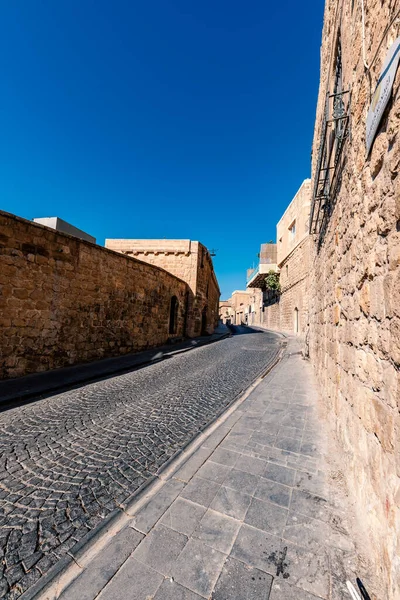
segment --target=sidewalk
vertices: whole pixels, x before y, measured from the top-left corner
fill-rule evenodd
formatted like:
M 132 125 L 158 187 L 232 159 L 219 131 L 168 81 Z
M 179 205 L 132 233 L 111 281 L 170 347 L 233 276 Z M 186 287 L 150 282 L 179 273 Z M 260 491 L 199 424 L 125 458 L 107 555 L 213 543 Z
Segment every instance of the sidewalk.
M 130 370 L 169 358 L 175 354 L 187 351 L 219 340 L 231 335 L 230 331 L 224 324 L 219 324 L 212 335 L 199 337 L 172 344 L 162 346 L 149 350 L 112 357 L 39 373 L 31 374 L 24 377 L 0 381 L 0 405 L 54 392 L 82 383 L 107 377 L 116 373 Z
M 310 365 L 302 359 L 298 342 L 291 338 L 283 359 L 239 405 L 228 411 L 228 415 L 192 455 L 176 469 L 165 474 L 157 492 L 146 503 L 143 499 L 138 505 L 127 509 L 125 526 L 117 532 L 110 531 L 99 553 L 94 547 L 74 558 L 74 573 L 55 581 L 48 591 L 34 597 L 68 600 L 198 600 L 206 598 L 217 600 L 351 600 L 345 582 L 361 575 L 350 532 L 350 515 L 332 483 L 326 458 L 327 441 L 324 437 L 324 423 L 318 421 L 317 400 Z

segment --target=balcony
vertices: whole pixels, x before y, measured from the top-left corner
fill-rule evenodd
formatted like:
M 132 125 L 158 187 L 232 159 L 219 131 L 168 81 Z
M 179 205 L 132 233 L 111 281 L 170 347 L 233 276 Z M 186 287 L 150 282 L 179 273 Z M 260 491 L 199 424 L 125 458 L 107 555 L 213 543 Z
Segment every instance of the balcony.
M 262 289 L 265 285 L 265 277 L 268 272 L 272 270 L 272 271 L 277 272 L 278 269 L 276 264 L 268 263 L 260 263 L 257 267 L 248 277 L 246 283 L 248 288 L 257 288 Z

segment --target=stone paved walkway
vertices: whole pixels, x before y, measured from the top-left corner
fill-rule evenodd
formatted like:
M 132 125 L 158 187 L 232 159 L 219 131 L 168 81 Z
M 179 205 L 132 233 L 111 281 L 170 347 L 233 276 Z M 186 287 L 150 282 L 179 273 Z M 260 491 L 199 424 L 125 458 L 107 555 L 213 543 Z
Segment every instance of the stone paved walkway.
M 281 337 L 246 329 L 239 334 L 187 352 L 170 354 L 169 358 L 137 370 L 115 375 L 2 411 L 0 415 L 0 566 L 0 598 L 14 600 L 40 580 L 57 564 L 76 549 L 83 539 L 116 510 L 121 510 L 139 488 L 157 476 L 159 469 L 225 410 L 275 359 L 279 352 Z M 246 362 L 240 362 L 245 351 Z
M 348 518 L 328 475 L 323 423 L 319 422 L 316 408 L 317 396 L 313 385 L 310 365 L 299 355 L 297 342 L 291 341 L 286 356 L 180 468 L 169 476 L 160 491 L 143 506 L 117 535 L 77 573 L 77 577 L 64 590 L 59 586 L 43 597 L 67 600 L 150 600 L 200 600 L 206 598 L 217 600 L 328 600 L 351 599 L 344 582 L 356 578 L 356 557 L 348 526 Z

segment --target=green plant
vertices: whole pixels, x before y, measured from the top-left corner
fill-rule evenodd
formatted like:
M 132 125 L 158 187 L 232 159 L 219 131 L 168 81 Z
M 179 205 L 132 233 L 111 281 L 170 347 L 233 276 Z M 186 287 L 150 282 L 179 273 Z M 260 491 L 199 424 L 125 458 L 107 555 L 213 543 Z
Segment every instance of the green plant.
M 270 270 L 267 274 L 265 278 L 265 283 L 268 290 L 275 291 L 276 293 L 280 293 L 281 289 L 279 274 L 279 273 L 276 272 L 272 270 Z

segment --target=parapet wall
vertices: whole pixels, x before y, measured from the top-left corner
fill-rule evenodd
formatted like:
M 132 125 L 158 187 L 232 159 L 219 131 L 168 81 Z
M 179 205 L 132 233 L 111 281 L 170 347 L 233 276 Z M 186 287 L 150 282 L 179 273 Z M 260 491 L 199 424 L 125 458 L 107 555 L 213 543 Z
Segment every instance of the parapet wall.
M 179 302 L 176 336 L 184 335 L 186 307 L 190 291 L 186 283 L 162 269 L 0 211 L 0 378 L 9 378 L 158 346 L 170 339 L 169 326 L 171 297 L 175 295 Z

